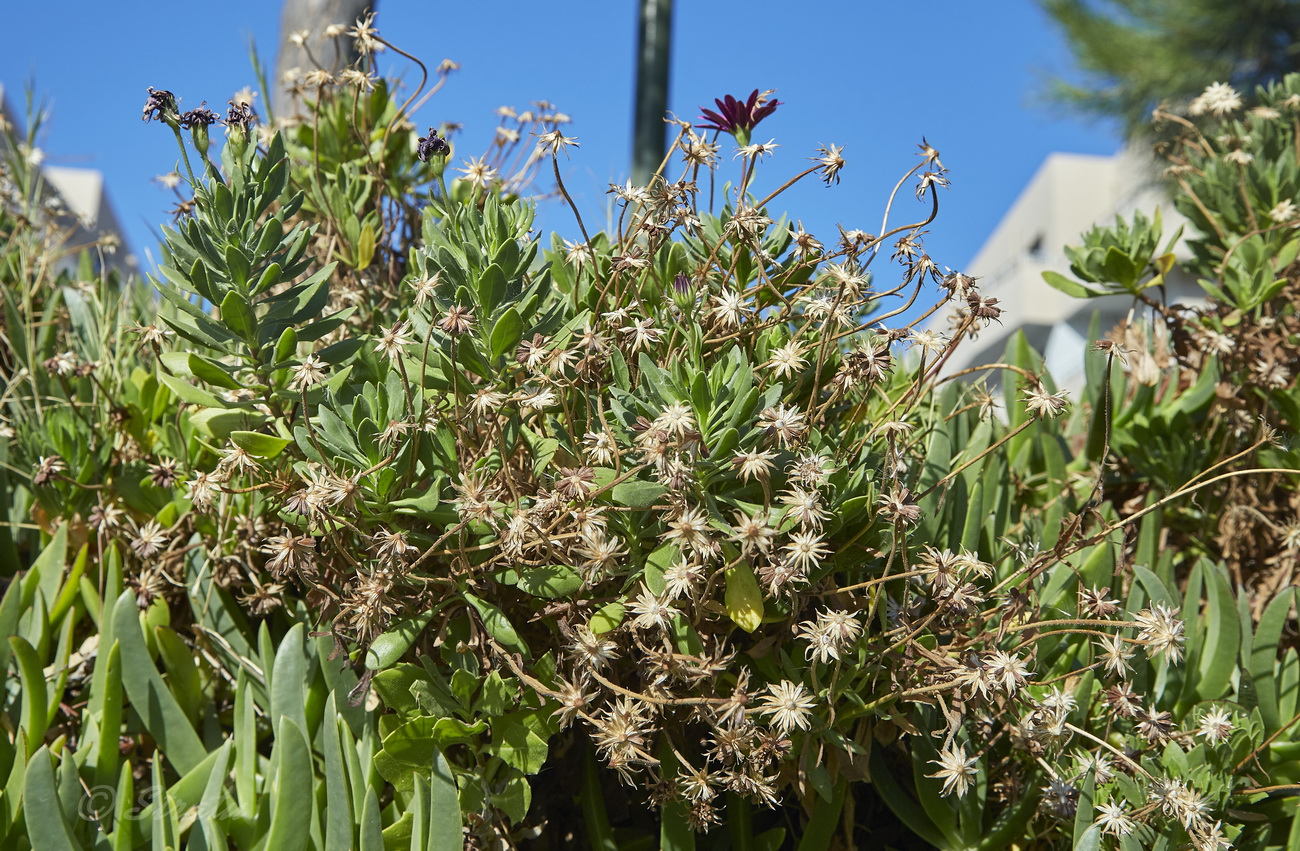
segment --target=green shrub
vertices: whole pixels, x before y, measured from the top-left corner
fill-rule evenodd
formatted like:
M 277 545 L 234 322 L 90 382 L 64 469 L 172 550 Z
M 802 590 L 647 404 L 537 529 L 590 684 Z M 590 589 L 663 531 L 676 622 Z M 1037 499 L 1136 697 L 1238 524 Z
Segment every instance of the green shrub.
M 831 847 L 880 836 L 952 849 L 1020 844 L 1214 847 L 1224 832 L 1245 848 L 1287 842 L 1292 810 L 1272 787 L 1292 783 L 1300 658 L 1275 652 L 1291 621 L 1291 582 L 1245 584 L 1234 550 L 1198 538 L 1212 493 L 1224 511 L 1243 503 L 1217 483 L 1265 482 L 1238 460 L 1286 471 L 1290 456 L 1235 427 L 1242 415 L 1214 390 L 1252 367 L 1187 348 L 1155 385 L 1125 378 L 1116 349 L 1092 356 L 1084 403 L 1070 410 L 1021 335 L 1011 343 L 991 391 L 944 376 L 951 351 L 1003 312 L 967 275 L 943 272 L 923 247 L 947 173 L 930 145 L 909 173 L 927 213 L 876 235 L 846 230 L 829 246 L 767 211 L 795 180 L 836 181 L 845 161 L 836 145 L 760 199 L 773 144 L 743 144 L 734 184 L 720 174 L 723 140 L 742 139 L 779 104 L 759 97 L 719 105 L 712 137 L 682 122 L 669 161 L 648 187 L 616 186 L 615 226 L 571 241 L 537 236 L 526 185 L 548 167 L 566 199 L 557 158 L 575 143 L 550 104 L 514 122 L 540 132 L 511 159 L 500 142 L 447 183 L 450 145 L 432 129 L 420 137 L 392 87 L 362 69 L 344 80 L 315 76 L 300 90 L 303 119 L 268 131 L 233 104 L 218 163 L 205 115 L 178 115 L 171 93 L 151 90 L 146 112 L 176 132 L 192 193 L 166 234 L 155 303 L 109 278 L 87 286 L 43 272 L 41 243 L 23 238 L 32 195 L 9 191 L 4 224 L 7 463 L 29 477 L 8 476 L 14 577 L 0 610 L 17 679 L 4 705 L 2 836 L 16 847 L 457 847 L 561 845 L 554 826 L 580 820 L 589 846 Z M 1251 324 L 1291 346 L 1289 289 L 1259 276 L 1291 269 L 1286 243 L 1229 250 L 1205 237 L 1195 250 L 1214 308 L 1188 317 L 1151 297 L 1172 263 L 1155 222 L 1141 218 L 1088 236 L 1066 290 L 1131 292 L 1179 334 Z M 899 319 L 935 283 L 957 311 L 950 337 Z M 1292 387 L 1251 394 L 1247 412 L 1288 428 Z M 1267 181 L 1240 162 L 1236 173 L 1196 166 L 1195 198 L 1227 179 Z M 1294 126 L 1275 118 L 1280 150 L 1293 150 Z

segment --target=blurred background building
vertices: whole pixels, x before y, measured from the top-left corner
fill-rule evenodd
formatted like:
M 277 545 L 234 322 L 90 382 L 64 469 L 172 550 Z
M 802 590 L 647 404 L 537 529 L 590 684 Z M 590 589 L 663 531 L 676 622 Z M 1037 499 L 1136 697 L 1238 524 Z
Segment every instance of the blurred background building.
M 1111 156 L 1054 153 L 1048 156 L 963 271 L 979 280 L 982 295 L 998 298 L 1004 310 L 1002 320 L 981 331 L 977 339 L 961 345 L 948 364 L 949 371 L 999 361 L 1011 335 L 1022 330 L 1033 348 L 1043 354 L 1049 371 L 1060 388 L 1078 388 L 1083 384 L 1083 355 L 1087 348 L 1088 331 L 1094 312 L 1099 313 L 1102 335 L 1130 313 L 1134 299 L 1122 296 L 1083 300 L 1072 298 L 1046 284 L 1041 273 L 1050 270 L 1069 275 L 1069 263 L 1063 247 L 1081 245 L 1083 234 L 1094 226 L 1113 223 L 1117 215 L 1126 218 L 1139 210 L 1150 218 L 1158 208 L 1163 221 L 1164 241 L 1186 220 L 1174 210 L 1161 189 L 1150 157 L 1131 146 Z M 1203 293 L 1193 281 L 1172 274 L 1168 289 L 1169 302 L 1201 300 Z M 946 320 L 936 318 L 931 330 L 947 331 Z
M 97 272 L 101 264 L 122 273 L 135 270 L 136 262 L 126 246 L 123 230 L 110 202 L 102 173 L 95 169 L 50 165 L 40 161 L 38 153 L 35 164 L 40 170 L 43 184 L 42 193 L 47 209 L 56 213 L 66 228 L 65 248 L 70 249 L 62 261 L 69 269 L 76 269 L 78 249 L 100 241 L 106 236 L 110 237 L 108 249 L 90 252 Z M 26 135 L 25 122 L 14 109 L 2 83 L 0 83 L 0 115 L 15 139 L 22 140 Z M 0 145 L 8 145 L 8 134 L 0 134 Z M 116 249 L 110 244 L 115 240 Z

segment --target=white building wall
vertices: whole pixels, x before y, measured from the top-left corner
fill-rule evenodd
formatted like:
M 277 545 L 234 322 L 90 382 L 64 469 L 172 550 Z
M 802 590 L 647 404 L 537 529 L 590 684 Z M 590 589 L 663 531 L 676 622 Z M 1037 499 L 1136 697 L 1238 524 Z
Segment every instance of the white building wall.
M 1023 330 L 1033 346 L 1043 354 L 1057 386 L 1073 390 L 1081 386 L 1088 328 L 1094 312 L 1100 312 L 1103 334 L 1130 312 L 1134 299 L 1124 296 L 1085 300 L 1072 298 L 1046 284 L 1041 274 L 1049 269 L 1069 276 L 1069 263 L 1063 247 L 1082 244 L 1082 235 L 1096 225 L 1112 223 L 1117 214 L 1128 218 L 1136 209 L 1151 217 L 1159 206 L 1166 240 L 1184 220 L 1161 193 L 1145 155 L 1127 149 L 1111 157 L 1058 153 L 1048 156 L 963 272 L 978 279 L 982 295 L 998 298 L 1003 311 L 1001 324 L 995 323 L 959 347 L 947 367 L 953 371 L 1000 360 L 1010 335 Z M 1175 287 L 1170 300 L 1196 299 L 1200 289 L 1183 285 Z M 947 319 L 937 317 L 931 324 L 932 330 L 946 331 Z

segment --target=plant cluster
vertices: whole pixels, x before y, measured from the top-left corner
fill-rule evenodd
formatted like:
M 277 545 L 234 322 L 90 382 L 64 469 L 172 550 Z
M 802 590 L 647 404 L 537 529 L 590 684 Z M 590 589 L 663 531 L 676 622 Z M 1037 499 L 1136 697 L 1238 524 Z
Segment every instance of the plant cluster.
M 1291 222 L 1297 126 L 1279 105 L 1266 130 L 1205 128 L 1233 111 L 1212 105 L 1177 149 L 1180 205 L 1206 212 L 1188 269 L 1206 279 L 1210 305 L 1187 313 L 1152 297 L 1176 262 L 1146 218 L 1088 235 L 1061 287 L 1077 294 L 1129 293 L 1160 322 L 1092 356 L 1083 404 L 1070 406 L 1021 336 L 975 386 L 944 371 L 953 350 L 1003 313 L 971 277 L 942 268 L 924 249 L 949 173 L 927 141 L 886 202 L 881 228 L 819 238 L 769 210 L 796 181 L 838 182 L 844 151 L 827 144 L 788 180 L 768 176 L 777 142 L 755 142 L 755 126 L 779 112 L 770 92 L 720 100 L 699 125 L 678 121 L 671 151 L 648 186 L 616 185 L 610 231 L 590 232 L 564 186 L 561 161 L 577 143 L 552 105 L 508 111 L 488 152 L 452 172 L 451 126 L 420 133 L 410 117 L 428 82 L 406 97 L 373 73 L 373 52 L 388 44 L 366 18 L 351 30 L 364 49 L 358 69 L 294 75 L 297 114 L 259 124 L 247 97 L 232 102 L 219 155 L 209 135 L 217 116 L 152 88 L 143 114 L 174 131 L 185 169 L 152 300 L 110 276 L 52 271 L 57 245 L 35 228 L 37 196 L 10 179 L 1 221 L 8 477 L 11 581 L 0 615 L 17 678 L 2 709 L 0 837 L 17 846 L 361 848 L 561 847 L 557 824 L 582 823 L 585 844 L 837 848 L 874 836 L 953 849 L 1021 844 L 1269 848 L 1299 830 L 1280 791 L 1300 770 L 1294 751 L 1300 659 L 1276 649 L 1293 624 L 1290 559 L 1262 569 L 1242 524 L 1284 529 L 1294 389 L 1284 378 L 1238 394 L 1261 359 L 1288 371 L 1294 362 Z M 537 234 L 525 190 L 547 170 L 575 215 L 575 238 Z M 1239 517 L 1212 542 L 1198 534 L 1212 498 Z M 922 203 L 915 221 L 896 222 L 906 188 Z M 1245 332 L 1235 350 L 1187 344 Z M 949 309 L 952 334 L 923 328 Z M 544 768 L 577 783 L 536 783 Z

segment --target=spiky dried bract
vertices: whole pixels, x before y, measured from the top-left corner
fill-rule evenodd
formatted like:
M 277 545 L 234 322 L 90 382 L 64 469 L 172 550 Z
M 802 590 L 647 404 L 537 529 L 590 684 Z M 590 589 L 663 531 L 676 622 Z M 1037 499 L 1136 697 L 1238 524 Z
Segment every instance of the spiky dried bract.
M 970 786 L 972 777 L 977 773 L 979 761 L 975 756 L 968 757 L 964 748 L 950 743 L 942 749 L 937 759 L 931 760 L 931 764 L 938 766 L 938 771 L 925 776 L 942 780 L 941 794 L 952 795 L 958 798 L 964 797 Z
M 795 729 L 809 729 L 812 719 L 812 710 L 816 705 L 816 701 L 807 693 L 803 684 L 783 681 L 768 686 L 768 694 L 762 698 L 760 713 L 768 717 L 777 730 L 786 735 Z

